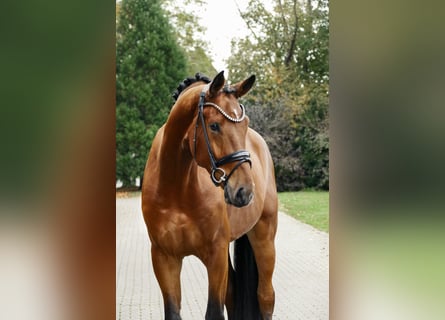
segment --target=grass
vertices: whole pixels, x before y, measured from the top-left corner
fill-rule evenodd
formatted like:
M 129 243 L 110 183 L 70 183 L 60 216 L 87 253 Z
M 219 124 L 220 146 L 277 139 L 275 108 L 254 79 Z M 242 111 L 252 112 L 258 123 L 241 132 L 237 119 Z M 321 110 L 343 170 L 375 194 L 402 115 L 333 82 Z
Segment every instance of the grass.
M 278 194 L 280 210 L 285 212 L 296 219 L 312 226 L 319 230 L 327 232 L 329 231 L 329 192 L 323 191 L 303 190 L 305 191 L 293 192 L 283 192 Z
M 141 191 L 137 190 L 130 190 L 118 189 L 116 192 L 116 198 L 128 198 L 137 197 L 141 195 Z

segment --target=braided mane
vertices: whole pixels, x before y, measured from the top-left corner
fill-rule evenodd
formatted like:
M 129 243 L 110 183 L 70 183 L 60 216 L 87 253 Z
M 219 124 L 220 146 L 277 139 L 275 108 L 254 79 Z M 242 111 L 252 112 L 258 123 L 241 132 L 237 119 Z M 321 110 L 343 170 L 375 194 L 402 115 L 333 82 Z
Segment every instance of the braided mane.
M 183 90 L 190 86 L 190 85 L 199 81 L 202 81 L 206 83 L 210 83 L 211 79 L 204 75 L 198 72 L 199 73 L 196 73 L 194 79 L 193 77 L 189 77 L 183 80 L 179 85 L 175 91 L 172 96 L 174 98 L 175 102 Z

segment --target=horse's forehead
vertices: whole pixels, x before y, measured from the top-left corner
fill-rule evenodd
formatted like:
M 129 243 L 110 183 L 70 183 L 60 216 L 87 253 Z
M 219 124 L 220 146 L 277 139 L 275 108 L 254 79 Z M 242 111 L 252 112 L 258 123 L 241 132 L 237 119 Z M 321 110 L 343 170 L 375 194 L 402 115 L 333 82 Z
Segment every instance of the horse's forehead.
M 232 94 L 230 93 L 220 92 L 217 97 L 217 101 L 216 103 L 220 105 L 222 108 L 226 109 L 226 108 L 231 110 L 231 109 L 239 107 L 239 103 L 237 98 Z

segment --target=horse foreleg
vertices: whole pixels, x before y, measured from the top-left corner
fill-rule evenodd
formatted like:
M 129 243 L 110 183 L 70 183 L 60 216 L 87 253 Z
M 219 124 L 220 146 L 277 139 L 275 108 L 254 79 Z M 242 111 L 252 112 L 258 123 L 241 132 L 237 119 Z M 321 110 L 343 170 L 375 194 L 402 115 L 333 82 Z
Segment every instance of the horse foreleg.
M 234 300 L 233 302 L 234 296 L 234 270 L 231 262 L 230 255 L 229 253 L 228 255 L 228 269 L 227 286 L 225 302 L 226 307 L 227 311 L 228 319 L 233 319 L 234 305 Z
M 207 268 L 209 285 L 209 290 L 208 303 L 205 318 L 207 320 L 224 320 L 224 305 L 226 297 L 228 274 L 228 261 L 227 257 L 228 249 L 228 244 L 224 249 L 224 247 L 216 249 L 204 262 Z
M 154 271 L 162 292 L 164 304 L 164 308 L 165 320 L 181 320 L 180 313 L 181 299 L 180 273 L 182 266 L 182 259 L 168 255 L 158 248 L 152 246 L 151 252 Z
M 272 283 L 272 279 L 275 263 L 275 247 L 274 243 L 275 231 L 270 225 L 269 223 L 265 223 L 260 220 L 253 230 L 248 235 L 252 248 L 254 252 L 258 270 L 258 286 L 257 293 L 260 310 L 263 320 L 271 320 L 273 313 L 275 301 L 275 295 Z

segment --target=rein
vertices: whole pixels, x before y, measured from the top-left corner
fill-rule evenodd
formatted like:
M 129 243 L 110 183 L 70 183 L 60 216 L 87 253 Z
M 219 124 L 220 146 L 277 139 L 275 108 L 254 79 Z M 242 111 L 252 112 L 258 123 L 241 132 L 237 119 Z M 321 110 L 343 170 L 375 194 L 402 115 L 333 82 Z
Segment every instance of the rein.
M 217 109 L 224 117 L 233 122 L 238 123 L 242 122 L 245 117 L 245 108 L 241 103 L 242 114 L 240 118 L 234 118 L 230 116 L 219 106 L 210 102 L 205 102 L 205 96 L 209 85 L 206 85 L 201 92 L 198 107 L 198 115 L 195 128 L 194 145 L 194 153 L 196 158 L 196 129 L 198 128 L 200 120 L 203 130 L 204 136 L 211 165 L 211 172 L 210 176 L 215 186 L 225 185 L 236 169 L 240 167 L 244 162 L 248 162 L 252 166 L 250 154 L 247 150 L 240 150 L 225 156 L 217 160 L 215 157 L 211 147 L 208 133 L 206 127 L 203 111 L 205 106 L 211 106 Z M 232 162 L 237 162 L 228 175 L 226 173 L 221 167 L 226 164 Z

